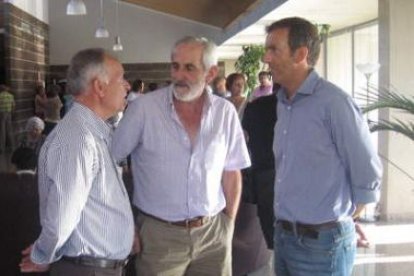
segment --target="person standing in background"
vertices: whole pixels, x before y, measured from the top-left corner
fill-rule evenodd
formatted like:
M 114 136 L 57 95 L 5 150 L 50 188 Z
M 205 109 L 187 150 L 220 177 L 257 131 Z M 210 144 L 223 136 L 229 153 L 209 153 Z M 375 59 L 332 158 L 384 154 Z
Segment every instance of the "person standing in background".
M 0 153 L 4 152 L 8 149 L 11 153 L 14 148 L 14 133 L 12 123 L 12 114 L 15 108 L 15 102 L 13 94 L 10 93 L 8 87 L 4 85 L 0 85 Z
M 252 101 L 260 97 L 265 96 L 272 94 L 273 90 L 273 85 L 271 75 L 271 73 L 266 71 L 261 71 L 258 76 L 259 78 L 260 86 L 254 89 L 251 95 L 251 99 Z

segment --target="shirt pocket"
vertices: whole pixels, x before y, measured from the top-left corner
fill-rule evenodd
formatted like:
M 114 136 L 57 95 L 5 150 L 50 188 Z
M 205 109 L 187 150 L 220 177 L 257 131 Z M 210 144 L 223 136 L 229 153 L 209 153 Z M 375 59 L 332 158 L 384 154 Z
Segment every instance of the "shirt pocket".
M 220 169 L 221 171 L 224 167 L 227 152 L 226 149 L 226 143 L 224 134 L 218 134 L 208 140 L 205 153 L 205 166 L 207 170 L 216 169 Z

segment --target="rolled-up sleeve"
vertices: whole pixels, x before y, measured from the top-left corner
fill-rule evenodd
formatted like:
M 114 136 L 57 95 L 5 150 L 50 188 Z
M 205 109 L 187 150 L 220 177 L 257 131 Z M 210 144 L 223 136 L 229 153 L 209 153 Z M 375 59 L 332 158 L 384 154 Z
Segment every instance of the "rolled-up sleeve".
M 345 101 L 338 102 L 331 107 L 331 117 L 332 133 L 338 152 L 346 168 L 351 185 L 354 204 L 365 204 L 379 201 L 382 172 L 382 164 L 372 142 L 372 138 L 369 130 L 367 122 L 358 108 L 351 98 L 346 98 Z

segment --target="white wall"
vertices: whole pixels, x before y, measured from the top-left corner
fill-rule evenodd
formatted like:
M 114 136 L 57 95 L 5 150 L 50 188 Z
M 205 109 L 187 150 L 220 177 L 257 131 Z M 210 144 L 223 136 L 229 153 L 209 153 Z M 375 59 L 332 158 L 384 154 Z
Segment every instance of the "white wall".
M 49 20 L 48 15 L 48 4 L 49 0 L 7 0 L 4 2 L 8 2 L 19 8 L 24 11 L 32 15 L 38 19 L 46 23 L 48 23 Z M 56 0 L 51 0 L 54 1 Z
M 119 7 L 120 34 L 124 50 L 118 54 L 118 58 L 124 63 L 168 62 L 171 48 L 176 40 L 186 35 L 198 35 L 213 38 L 221 31 L 220 29 L 156 12 L 120 2 Z M 100 39 L 94 38 L 94 33 L 98 23 L 99 13 L 99 0 L 92 0 L 84 1 L 87 7 L 88 14 L 84 16 L 69 16 L 65 14 L 66 0 L 54 0 L 49 2 L 50 10 L 49 18 L 50 26 L 50 65 L 68 64 L 70 59 L 78 50 L 89 47 L 102 47 L 108 50 L 112 50 L 115 33 L 115 2 L 111 0 L 104 0 L 104 11 L 106 26 L 110 33 L 110 37 L 106 39 Z
M 414 62 L 414 36 L 409 35 L 414 28 L 414 18 L 412 15 L 414 11 L 414 1 L 410 0 L 379 0 L 379 22 L 380 50 L 379 54 L 381 66 L 380 73 L 380 87 L 386 87 L 393 86 L 402 94 L 412 99 L 413 93 L 414 82 L 412 74 L 412 66 Z M 382 197 L 382 212 L 387 220 L 414 220 L 414 181 L 397 169 L 390 162 L 385 162 L 385 170 Z M 403 136 L 392 132 L 383 132 L 380 136 L 380 152 L 413 177 L 414 175 L 414 142 Z M 397 111 L 390 111 L 384 110 L 380 112 L 380 117 L 384 119 L 391 120 L 397 118 L 405 122 L 413 122 L 413 117 Z

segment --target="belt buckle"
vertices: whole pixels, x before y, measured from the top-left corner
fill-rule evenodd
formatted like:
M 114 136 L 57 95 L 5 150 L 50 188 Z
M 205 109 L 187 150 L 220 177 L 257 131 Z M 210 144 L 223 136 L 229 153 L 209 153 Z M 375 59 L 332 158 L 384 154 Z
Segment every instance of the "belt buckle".
M 204 218 L 202 217 L 195 217 L 197 218 L 189 219 L 185 220 L 185 224 L 186 228 L 200 227 L 201 226 L 204 224 Z

